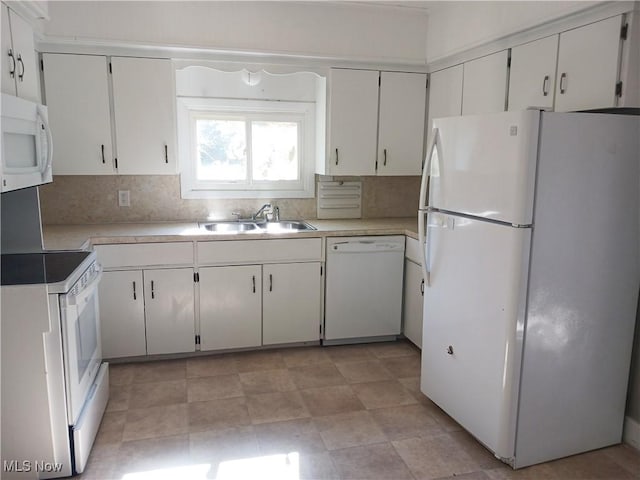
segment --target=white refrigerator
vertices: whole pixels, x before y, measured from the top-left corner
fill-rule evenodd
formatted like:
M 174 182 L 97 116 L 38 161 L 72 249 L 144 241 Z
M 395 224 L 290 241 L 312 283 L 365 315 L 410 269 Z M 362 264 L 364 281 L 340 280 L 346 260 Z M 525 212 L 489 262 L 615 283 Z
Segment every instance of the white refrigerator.
M 639 202 L 640 116 L 585 113 L 549 113 L 530 111 L 435 119 L 423 175 L 418 216 L 425 282 L 421 390 L 504 462 L 518 468 L 618 443 L 621 439 L 640 279 L 639 254 Z

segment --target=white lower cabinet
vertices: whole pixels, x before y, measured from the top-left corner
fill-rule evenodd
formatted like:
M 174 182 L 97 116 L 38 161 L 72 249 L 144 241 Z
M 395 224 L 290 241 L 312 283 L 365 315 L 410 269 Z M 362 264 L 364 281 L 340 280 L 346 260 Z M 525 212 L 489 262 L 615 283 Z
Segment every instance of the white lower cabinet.
M 173 269 L 109 271 L 103 274 L 99 290 L 100 305 L 102 348 L 104 358 L 114 358 L 145 355 L 179 353 L 195 351 L 194 281 L 192 268 L 175 268 Z
M 260 265 L 246 265 L 244 266 L 231 266 L 207 267 L 199 269 L 200 287 L 200 350 L 213 350 L 261 346 L 262 336 L 261 320 L 262 300 L 262 278 Z
M 267 345 L 313 341 L 318 341 L 320 337 L 322 273 L 320 262 L 307 263 L 273 264 L 263 265 L 263 344 Z
M 421 348 L 422 344 L 423 300 L 424 283 L 422 276 L 421 266 L 406 258 L 405 263 L 403 319 L 403 329 L 405 337 L 417 346 Z
M 113 358 L 146 355 L 145 316 L 143 292 L 143 277 L 141 269 L 132 271 L 112 271 L 104 273 L 100 283 L 99 294 L 99 299 L 101 322 L 101 331 L 102 351 L 104 358 Z
M 193 268 L 176 268 L 174 269 L 144 270 L 143 274 L 145 283 L 144 288 L 146 324 L 147 354 L 157 354 L 178 353 L 195 351 L 194 283 Z

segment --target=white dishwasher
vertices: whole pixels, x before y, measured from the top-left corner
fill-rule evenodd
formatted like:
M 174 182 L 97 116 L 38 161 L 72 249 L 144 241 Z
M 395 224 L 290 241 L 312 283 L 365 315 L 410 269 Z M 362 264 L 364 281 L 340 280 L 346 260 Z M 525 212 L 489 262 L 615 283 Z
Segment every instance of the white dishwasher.
M 395 339 L 401 332 L 403 285 L 403 273 L 405 240 L 405 236 L 369 236 L 365 237 L 327 238 L 326 273 L 325 318 L 324 344 L 330 344 L 377 340 Z

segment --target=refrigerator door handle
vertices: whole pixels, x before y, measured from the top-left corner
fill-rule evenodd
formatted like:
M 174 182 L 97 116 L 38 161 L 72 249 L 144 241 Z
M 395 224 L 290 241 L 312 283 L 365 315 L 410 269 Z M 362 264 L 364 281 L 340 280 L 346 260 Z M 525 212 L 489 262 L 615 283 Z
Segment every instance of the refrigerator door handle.
M 431 139 L 427 151 L 423 168 L 421 183 L 419 203 L 419 209 L 426 208 L 428 199 L 431 171 L 432 160 L 434 152 L 439 149 L 439 128 L 433 127 Z
M 426 241 L 425 218 L 428 214 L 428 212 L 423 210 L 419 210 L 418 215 L 418 228 L 419 242 L 421 253 L 421 265 L 424 284 L 426 287 L 430 287 L 430 277 L 429 272 L 427 266 L 427 261 L 428 255 L 426 251 L 429 247 Z

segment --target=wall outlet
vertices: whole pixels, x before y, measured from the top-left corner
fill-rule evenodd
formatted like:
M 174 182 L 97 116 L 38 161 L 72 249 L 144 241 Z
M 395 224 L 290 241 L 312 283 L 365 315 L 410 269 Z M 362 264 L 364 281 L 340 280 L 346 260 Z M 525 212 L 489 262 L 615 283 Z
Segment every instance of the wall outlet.
M 130 191 L 128 190 L 119 190 L 118 193 L 118 203 L 119 207 L 130 207 Z

